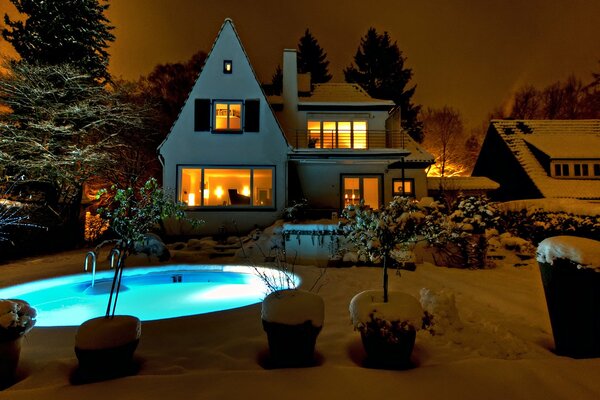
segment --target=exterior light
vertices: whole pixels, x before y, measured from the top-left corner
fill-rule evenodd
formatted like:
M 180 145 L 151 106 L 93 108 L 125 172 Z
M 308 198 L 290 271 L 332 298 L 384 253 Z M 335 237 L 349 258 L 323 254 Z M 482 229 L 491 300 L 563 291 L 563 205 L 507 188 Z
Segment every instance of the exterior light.
M 223 72 L 226 74 L 231 74 L 232 72 L 232 60 L 224 60 L 223 65 Z

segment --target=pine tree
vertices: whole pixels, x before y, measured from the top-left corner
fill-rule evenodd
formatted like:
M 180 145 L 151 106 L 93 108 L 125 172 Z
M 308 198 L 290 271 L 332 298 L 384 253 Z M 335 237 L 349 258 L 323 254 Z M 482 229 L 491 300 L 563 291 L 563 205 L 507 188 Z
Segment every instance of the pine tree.
M 305 34 L 299 39 L 298 50 L 298 73 L 311 73 L 311 82 L 312 84 L 329 82 L 332 78 L 332 75 L 328 71 L 329 61 L 326 60 L 327 55 L 307 28 Z
M 419 142 L 423 140 L 422 124 L 417 119 L 421 106 L 412 103 L 411 99 L 415 92 L 416 86 L 406 88 L 413 74 L 412 69 L 404 67 L 405 59 L 395 42 L 392 43 L 391 39 L 387 32 L 380 34 L 374 28 L 370 28 L 365 36 L 361 38 L 361 42 L 354 58 L 355 65 L 348 66 L 344 71 L 346 82 L 357 83 L 371 96 L 378 99 L 392 100 L 401 107 L 403 126 L 413 138 Z
M 49 65 L 70 64 L 87 73 L 100 82 L 110 80 L 110 76 L 107 70 L 109 55 L 107 51 L 109 45 L 115 38 L 111 31 L 114 27 L 109 25 L 109 21 L 105 16 L 105 12 L 108 8 L 107 0 L 54 0 L 50 1 L 30 0 L 10 0 L 19 12 L 26 15 L 25 21 L 12 20 L 5 14 L 4 19 L 6 26 L 2 31 L 3 38 L 13 45 L 22 60 L 32 64 Z

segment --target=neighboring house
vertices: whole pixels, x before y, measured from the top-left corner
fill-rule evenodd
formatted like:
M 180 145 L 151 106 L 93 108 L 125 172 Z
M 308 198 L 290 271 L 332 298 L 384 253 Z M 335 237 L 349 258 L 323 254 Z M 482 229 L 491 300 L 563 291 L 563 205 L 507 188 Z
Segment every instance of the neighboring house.
M 523 199 L 548 198 L 570 198 L 592 200 L 600 200 L 600 120 L 492 120 L 473 171 L 472 176 L 486 176 L 500 184 L 500 188 L 494 192 L 494 198 L 501 201 Z
M 231 232 L 237 227 L 242 231 L 272 223 L 281 215 L 285 206 L 306 198 L 310 209 L 328 216 L 349 204 L 361 201 L 376 208 L 399 193 L 419 198 L 427 195 L 426 167 L 433 163 L 433 158 L 400 129 L 399 111 L 391 101 L 373 99 L 356 84 L 321 84 L 310 87 L 310 76 L 297 75 L 296 50 L 285 50 L 283 95 L 269 98 L 271 106 L 267 101 L 231 20 L 227 19 L 222 26 L 204 67 L 167 139 L 159 147 L 165 189 L 174 189 L 177 200 L 187 203 L 190 214 L 207 221 L 203 232 L 212 233 L 224 230 Z

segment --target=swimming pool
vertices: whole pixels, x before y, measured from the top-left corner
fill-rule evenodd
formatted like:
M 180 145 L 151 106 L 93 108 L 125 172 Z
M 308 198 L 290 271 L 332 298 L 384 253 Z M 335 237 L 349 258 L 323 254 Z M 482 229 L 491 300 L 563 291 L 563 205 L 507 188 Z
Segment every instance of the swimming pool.
M 122 286 L 119 295 L 116 313 L 133 315 L 144 321 L 154 320 L 206 313 L 241 307 L 260 302 L 267 292 L 265 285 L 252 267 L 240 266 L 172 265 L 164 267 L 129 268 L 123 270 Z M 42 280 L 0 289 L 0 298 L 18 298 L 28 301 L 38 312 L 36 326 L 76 326 L 91 318 L 105 315 L 114 270 L 96 272 L 96 279 L 92 287 L 91 274 L 79 274 Z

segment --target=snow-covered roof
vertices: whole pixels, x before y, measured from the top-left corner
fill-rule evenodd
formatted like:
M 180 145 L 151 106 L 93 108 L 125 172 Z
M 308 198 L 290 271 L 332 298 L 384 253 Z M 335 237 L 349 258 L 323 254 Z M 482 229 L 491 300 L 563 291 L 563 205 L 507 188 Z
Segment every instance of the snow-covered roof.
M 567 259 L 577 264 L 579 268 L 589 268 L 600 272 L 600 242 L 592 239 L 570 236 L 556 236 L 545 239 L 538 245 L 537 254 L 537 261 L 543 263 L 553 264 L 556 259 Z
M 546 154 L 552 159 L 600 159 L 600 133 L 591 132 L 589 133 L 568 133 L 568 140 L 565 140 L 565 135 L 560 133 L 545 133 L 541 134 L 533 133 L 525 136 L 524 140 Z
M 430 153 L 426 150 L 407 134 L 404 140 L 404 144 L 403 148 L 411 153 L 406 157 L 405 156 L 405 161 L 409 162 L 413 162 L 431 164 L 435 163 L 435 157 Z
M 364 89 L 357 84 L 353 83 L 323 83 L 314 85 L 312 90 L 308 96 L 303 96 L 299 97 L 299 104 L 308 104 L 312 105 L 321 104 L 329 104 L 334 103 L 342 105 L 382 105 L 389 106 L 390 108 L 394 106 L 394 102 L 390 100 L 384 100 L 372 98 Z
M 563 198 L 600 199 L 600 180 L 590 179 L 568 179 L 552 178 L 536 158 L 527 144 L 531 137 L 540 144 L 546 143 L 548 151 L 553 147 L 552 151 L 557 152 L 556 146 L 551 145 L 555 142 L 557 136 L 562 137 L 563 145 L 568 148 L 568 142 L 574 142 L 573 147 L 582 147 L 577 142 L 582 136 L 590 137 L 593 142 L 600 133 L 600 120 L 492 120 L 491 125 L 507 145 L 524 170 L 545 198 Z M 597 156 L 590 158 L 600 158 L 600 147 L 590 148 L 588 150 Z
M 444 181 L 444 188 L 450 190 L 493 190 L 498 189 L 500 185 L 487 177 L 479 176 L 470 176 L 466 177 L 458 176 L 452 177 L 427 177 L 427 185 L 429 190 L 436 190 L 440 188 L 440 183 Z

